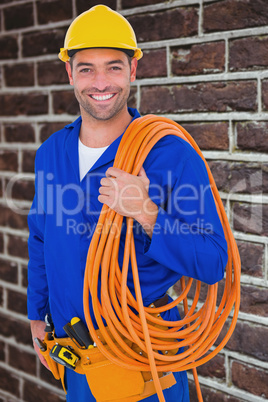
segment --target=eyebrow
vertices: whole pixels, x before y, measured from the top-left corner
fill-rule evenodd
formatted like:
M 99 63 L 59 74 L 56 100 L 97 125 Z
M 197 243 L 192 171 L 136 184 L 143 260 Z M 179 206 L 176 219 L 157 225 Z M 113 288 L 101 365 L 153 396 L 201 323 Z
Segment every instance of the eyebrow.
M 120 59 L 115 59 L 117 60 L 113 60 L 106 63 L 106 65 L 119 64 L 120 64 L 124 65 L 125 63 Z M 77 69 L 78 68 L 82 66 L 84 66 L 91 67 L 95 65 L 92 63 L 85 62 L 81 62 L 76 65 Z

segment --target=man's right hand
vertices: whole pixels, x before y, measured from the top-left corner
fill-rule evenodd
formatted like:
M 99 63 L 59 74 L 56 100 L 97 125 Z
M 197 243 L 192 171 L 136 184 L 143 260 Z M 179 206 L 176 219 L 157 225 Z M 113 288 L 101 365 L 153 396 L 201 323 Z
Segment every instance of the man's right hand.
M 34 338 L 38 338 L 42 341 L 44 340 L 46 332 L 45 334 L 45 330 L 46 324 L 44 321 L 35 320 L 32 320 L 30 326 L 31 324 L 31 329 L 33 344 L 35 350 L 42 364 L 49 370 L 51 370 L 50 369 L 45 359 L 41 353 L 40 354 L 40 350 L 36 343 L 34 342 Z

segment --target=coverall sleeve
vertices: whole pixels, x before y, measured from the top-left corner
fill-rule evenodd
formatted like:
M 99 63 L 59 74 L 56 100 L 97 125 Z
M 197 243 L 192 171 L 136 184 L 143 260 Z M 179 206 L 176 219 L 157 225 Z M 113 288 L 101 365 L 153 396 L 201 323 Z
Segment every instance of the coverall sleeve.
M 49 311 L 47 278 L 44 257 L 44 243 L 45 221 L 45 213 L 38 193 L 39 185 L 37 176 L 36 174 L 35 189 L 35 195 L 28 217 L 29 234 L 28 243 L 29 260 L 28 267 L 28 284 L 27 295 L 28 317 L 31 320 L 44 320 L 45 316 Z M 37 167 L 35 172 L 37 173 Z
M 228 257 L 227 252 L 227 245 L 212 193 L 205 164 L 199 156 L 193 154 L 186 160 L 183 167 L 177 177 L 171 192 L 167 197 L 167 201 L 164 206 L 159 206 L 157 219 L 151 240 L 146 234 L 144 237 L 144 254 L 172 270 L 177 272 L 182 275 L 194 278 L 208 284 L 214 284 L 223 278 L 224 272 Z

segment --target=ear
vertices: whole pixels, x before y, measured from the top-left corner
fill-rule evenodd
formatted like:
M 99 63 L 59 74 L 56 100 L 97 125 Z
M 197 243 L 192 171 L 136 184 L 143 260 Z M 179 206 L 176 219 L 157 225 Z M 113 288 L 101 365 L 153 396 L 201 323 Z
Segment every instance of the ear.
M 74 85 L 73 84 L 72 69 L 70 64 L 71 63 L 67 62 L 66 61 L 65 66 L 68 76 L 70 85 Z
M 131 63 L 131 72 L 130 79 L 131 77 L 131 82 L 134 82 L 136 78 L 136 73 L 138 62 L 136 58 L 132 58 Z

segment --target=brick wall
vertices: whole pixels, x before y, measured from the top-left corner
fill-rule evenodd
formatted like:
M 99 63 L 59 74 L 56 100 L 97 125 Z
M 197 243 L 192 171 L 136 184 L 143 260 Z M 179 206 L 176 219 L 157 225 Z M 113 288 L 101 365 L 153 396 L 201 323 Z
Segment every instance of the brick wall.
M 137 80 L 132 89 L 129 105 L 137 106 L 142 114 L 153 113 L 169 117 L 180 123 L 193 135 L 209 162 L 223 199 L 240 250 L 242 262 L 241 310 L 236 330 L 226 348 L 209 363 L 198 370 L 205 401 L 229 402 L 244 401 L 263 401 L 268 399 L 268 286 L 267 276 L 268 254 L 268 76 L 268 9 L 266 0 L 178 0 L 163 2 L 155 0 L 107 0 L 101 2 L 125 14 L 133 26 L 145 55 L 141 61 Z M 45 369 L 41 367 L 33 351 L 26 313 L 27 262 L 27 229 L 26 216 L 34 193 L 33 172 L 35 151 L 50 134 L 73 120 L 78 112 L 78 107 L 67 81 L 63 63 L 57 60 L 57 52 L 62 45 L 67 26 L 75 16 L 97 3 L 89 0 L 0 0 L 0 139 L 0 317 L 0 401 L 46 401 L 57 402 L 64 399 L 61 389 Z M 191 402 L 197 400 L 191 380 Z

